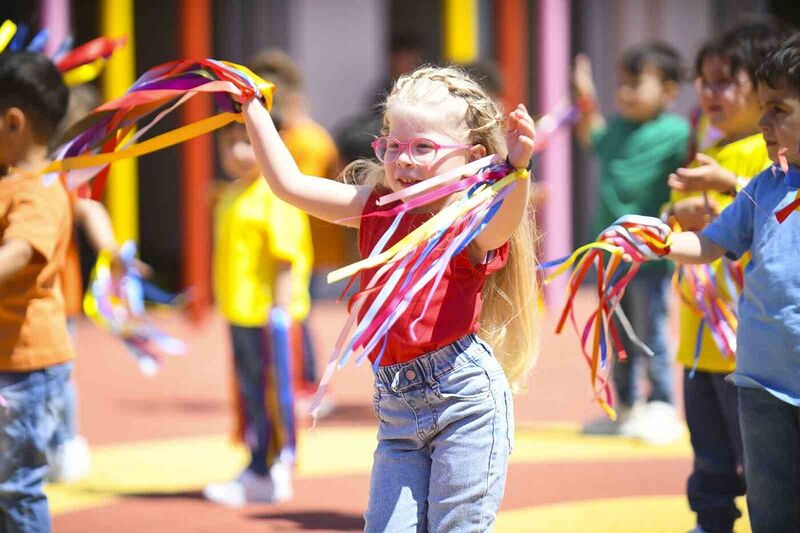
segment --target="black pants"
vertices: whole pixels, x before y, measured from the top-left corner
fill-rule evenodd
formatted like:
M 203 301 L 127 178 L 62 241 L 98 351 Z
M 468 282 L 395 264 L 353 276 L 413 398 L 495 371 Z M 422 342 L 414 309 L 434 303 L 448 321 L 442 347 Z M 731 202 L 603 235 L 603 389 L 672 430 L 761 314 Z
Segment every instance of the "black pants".
M 694 466 L 687 484 L 687 493 L 691 509 L 697 514 L 697 523 L 708 532 L 732 532 L 734 521 L 742 515 L 733 500 L 737 497 L 746 494 L 742 463 L 743 459 L 741 432 L 738 415 L 738 390 L 736 386 L 726 381 L 723 373 L 696 371 L 693 377 L 689 377 L 689 369 L 684 370 L 684 397 L 686 417 L 691 436 L 691 442 L 694 452 Z

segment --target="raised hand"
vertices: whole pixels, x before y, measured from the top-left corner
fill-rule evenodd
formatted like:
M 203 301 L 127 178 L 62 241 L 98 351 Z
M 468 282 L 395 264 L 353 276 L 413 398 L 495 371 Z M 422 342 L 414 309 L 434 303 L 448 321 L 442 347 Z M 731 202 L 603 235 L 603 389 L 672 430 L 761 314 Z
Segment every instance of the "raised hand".
M 508 161 L 516 168 L 527 168 L 533 154 L 535 143 L 535 126 L 532 118 L 523 104 L 519 104 L 508 116 L 506 130 L 506 139 L 508 150 Z
M 668 184 L 672 189 L 683 192 L 702 192 L 712 190 L 723 192 L 728 192 L 735 188 L 737 179 L 735 174 L 719 165 L 715 159 L 702 153 L 697 153 L 695 159 L 700 165 L 693 168 L 678 168 L 675 173 L 669 174 Z
M 596 90 L 593 78 L 591 61 L 586 54 L 578 54 L 575 59 L 572 75 L 572 81 L 574 89 L 578 98 L 589 98 L 594 99 L 596 96 Z

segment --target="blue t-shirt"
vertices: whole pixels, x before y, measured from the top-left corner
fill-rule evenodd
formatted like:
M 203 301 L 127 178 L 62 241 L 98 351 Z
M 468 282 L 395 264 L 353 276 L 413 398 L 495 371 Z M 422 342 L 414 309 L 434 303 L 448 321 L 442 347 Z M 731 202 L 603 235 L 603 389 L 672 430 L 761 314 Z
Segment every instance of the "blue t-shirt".
M 703 235 L 726 250 L 727 255 L 735 259 L 750 250 L 752 257 L 744 272 L 744 288 L 739 301 L 739 323 L 737 335 L 737 366 L 732 379 L 737 386 L 765 389 L 778 398 L 795 406 L 800 406 L 800 212 L 794 212 L 780 225 L 773 214 L 794 200 L 797 194 L 797 188 L 787 185 L 782 173 L 775 174 L 770 168 L 755 177 L 720 216 L 702 231 Z

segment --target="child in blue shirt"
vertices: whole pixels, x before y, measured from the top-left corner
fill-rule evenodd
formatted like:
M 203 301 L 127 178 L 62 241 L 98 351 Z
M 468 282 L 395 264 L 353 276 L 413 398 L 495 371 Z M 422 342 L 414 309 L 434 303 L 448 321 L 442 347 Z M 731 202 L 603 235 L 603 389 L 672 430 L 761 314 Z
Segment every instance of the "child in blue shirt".
M 777 164 L 754 178 L 719 217 L 701 232 L 687 232 L 674 234 L 669 258 L 683 263 L 709 263 L 725 254 L 736 259 L 749 250 L 753 257 L 745 270 L 744 288 L 739 303 L 739 326 L 737 334 L 737 367 L 731 378 L 739 388 L 739 414 L 742 432 L 748 508 L 754 533 L 800 530 L 800 495 L 797 482 L 798 457 L 800 437 L 800 272 L 797 255 L 800 248 L 800 212 L 796 212 L 800 196 L 800 34 L 796 34 L 772 51 L 756 72 L 759 100 L 764 112 L 759 123 L 770 158 Z M 788 173 L 781 168 L 779 150 L 787 147 Z M 782 223 L 778 215 L 787 213 Z

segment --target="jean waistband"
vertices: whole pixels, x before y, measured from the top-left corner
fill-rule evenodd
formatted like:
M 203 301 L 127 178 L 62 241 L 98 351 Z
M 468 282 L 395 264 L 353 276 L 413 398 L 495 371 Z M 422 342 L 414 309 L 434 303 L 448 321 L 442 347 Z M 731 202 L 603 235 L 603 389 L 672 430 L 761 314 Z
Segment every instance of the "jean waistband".
M 427 383 L 465 364 L 474 360 L 474 355 L 467 352 L 473 346 L 481 346 L 489 356 L 492 352 L 487 345 L 474 334 L 468 334 L 452 343 L 436 350 L 419 356 L 408 362 L 382 367 L 376 372 L 375 377 L 376 384 L 381 384 L 393 391 L 398 392 L 415 388 Z

